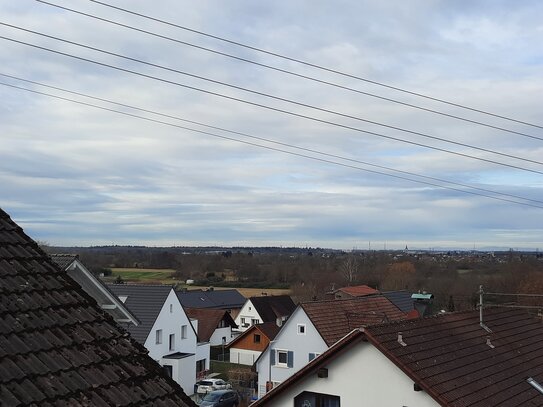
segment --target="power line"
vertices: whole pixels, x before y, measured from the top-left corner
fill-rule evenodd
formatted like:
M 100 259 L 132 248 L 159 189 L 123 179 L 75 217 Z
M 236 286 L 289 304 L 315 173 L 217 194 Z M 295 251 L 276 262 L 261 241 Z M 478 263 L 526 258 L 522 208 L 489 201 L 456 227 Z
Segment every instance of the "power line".
M 156 33 L 95 15 L 45 1 L 39 0 L 42 3 L 67 11 L 81 15 L 121 27 L 163 39 L 211 53 L 255 65 L 279 72 L 308 80 L 322 84 L 364 95 L 416 109 L 481 126 L 526 137 L 543 141 L 543 137 L 540 137 L 526 133 L 517 131 L 451 114 L 390 98 L 331 82 L 277 67 L 234 55 L 167 36 Z
M 177 28 L 203 36 L 252 50 L 282 59 L 297 63 L 331 73 L 372 84 L 415 96 L 482 114 L 521 124 L 541 129 L 543 129 L 543 126 L 486 111 L 461 104 L 430 96 L 387 84 L 322 66 L 267 50 L 249 45 L 222 37 L 163 20 L 106 3 L 96 0 L 88 0 L 91 2 L 114 9 L 146 19 Z M 42 0 L 35 0 L 39 2 L 50 4 Z
M 516 195 L 504 193 L 473 186 L 466 184 L 432 177 L 392 168 L 342 156 L 328 153 L 313 149 L 301 147 L 295 145 L 253 135 L 246 133 L 235 131 L 184 118 L 177 116 L 166 114 L 151 110 L 94 96 L 79 92 L 77 92 L 54 86 L 6 74 L 0 72 L 0 76 L 25 82 L 47 88 L 61 91 L 67 93 L 135 110 L 171 119 L 173 119 L 237 135 L 300 150 L 346 161 L 370 166 L 407 175 L 458 186 L 484 192 L 523 200 L 531 202 L 543 204 L 543 201 L 536 200 Z M 30 92 L 52 97 L 58 96 L 40 92 L 25 88 L 0 82 L 3 85 Z M 73 101 L 71 98 L 65 100 Z
M 314 121 L 379 137 L 400 142 L 447 153 L 472 159 L 533 173 L 543 175 L 543 172 L 497 161 L 474 156 L 468 154 L 407 140 L 346 125 L 282 109 L 211 91 L 158 77 L 105 63 L 74 55 L 7 37 L 0 36 L 1 39 L 29 46 L 34 48 L 43 50 L 86 62 L 132 74 L 204 93 L 258 107 Z M 449 143 L 456 144 L 491 153 L 517 159 L 523 161 L 543 164 L 537 161 L 527 159 L 485 149 L 435 137 L 426 135 L 425 137 L 435 138 Z M 365 120 L 352 116 L 335 113 L 341 116 L 351 117 L 354 119 Z M 422 135 L 424 134 L 401 129 L 403 131 Z M 333 113 L 325 109 L 314 107 L 315 109 Z M 162 68 L 180 73 L 182 72 L 169 68 Z M 148 63 L 141 61 L 142 63 L 159 67 L 158 65 Z M 212 82 L 221 83 L 210 79 L 204 79 Z M 137 61 L 139 60 L 128 57 L 124 58 Z M 225 85 L 230 87 L 239 88 L 233 85 Z M 291 103 L 298 104 L 298 102 L 291 101 Z M 191 77 L 196 75 L 188 74 Z
M 328 109 L 281 97 L 220 81 L 172 68 L 135 58 L 83 44 L 17 26 L 8 23 L 0 22 L 0 24 L 12 28 L 62 42 L 123 59 L 160 69 L 205 81 L 239 90 L 257 95 L 326 113 L 360 121 L 394 130 L 403 132 L 451 144 L 469 148 L 488 153 L 499 155 L 505 157 L 536 164 L 543 165 L 543 162 L 533 160 L 472 145 L 451 140 L 382 123 Z M 406 142 L 406 140 L 384 135 L 379 136 L 397 141 Z
M 163 121 L 97 105 L 43 92 L 38 91 L 0 82 L 1 85 L 70 102 L 114 113 L 155 123 L 206 135 L 260 148 L 283 153 L 316 161 L 362 171 L 417 183 L 467 194 L 484 197 L 504 202 L 516 204 L 541 209 L 543 209 L 543 206 L 536 205 L 525 202 L 521 202 L 509 199 L 461 189 L 438 184 L 397 175 L 386 173 L 357 166 L 295 152 L 268 146 L 227 136 L 191 128 Z M 500 195 L 508 195 L 497 192 L 491 191 L 489 192 Z M 527 198 L 517 197 L 527 201 L 533 201 Z M 278 142 L 268 141 L 271 143 L 282 144 Z M 391 169 L 391 171 L 404 172 L 397 170 Z M 429 178 L 429 177 L 415 175 L 420 177 Z M 479 189 L 478 188 L 466 186 L 469 188 Z M 319 153 L 326 155 L 326 153 Z

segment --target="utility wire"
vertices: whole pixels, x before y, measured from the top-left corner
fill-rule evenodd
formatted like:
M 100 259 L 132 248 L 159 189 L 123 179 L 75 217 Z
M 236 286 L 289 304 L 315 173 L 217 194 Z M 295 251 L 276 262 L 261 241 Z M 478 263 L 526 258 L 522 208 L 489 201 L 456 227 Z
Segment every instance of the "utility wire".
M 0 24 L 5 26 L 65 43 L 134 62 L 175 73 L 231 88 L 260 96 L 319 111 L 383 127 L 390 129 L 407 133 L 451 144 L 469 148 L 488 153 L 499 155 L 505 157 L 536 164 L 543 165 L 542 162 L 492 150 L 431 135 L 381 123 L 355 116 L 328 109 L 281 97 L 220 81 L 172 68 L 135 58 L 79 43 L 43 33 L 6 23 L 0 21 Z M 406 140 L 384 135 L 380 136 L 397 141 L 407 142 Z
M 64 10 L 128 29 L 163 39 L 211 53 L 255 65 L 286 74 L 344 90 L 383 100 L 416 109 L 443 116 L 497 130 L 526 137 L 543 141 L 543 137 L 540 137 L 526 133 L 517 131 L 475 120 L 435 110 L 368 92 L 313 77 L 259 62 L 231 54 L 170 37 L 105 18 L 48 2 L 47 1 L 37 0 L 42 3 Z
M 216 92 L 206 90 L 158 77 L 119 67 L 109 64 L 70 54 L 37 45 L 14 39 L 8 37 L 0 36 L 1 39 L 21 44 L 83 61 L 133 74 L 147 78 L 209 94 L 223 98 L 267 109 L 310 120 L 360 132 L 392 140 L 447 153 L 490 163 L 533 173 L 543 175 L 543 172 L 497 161 L 474 156 L 471 155 L 429 145 L 369 131 L 318 118 L 297 113 L 226 95 Z M 415 132 L 399 128 L 384 125 L 384 126 L 434 139 L 441 140 L 448 143 L 464 146 L 478 150 L 508 157 L 523 161 L 539 164 L 543 164 L 540 162 L 477 147 Z M 351 116 L 292 101 L 287 99 L 277 98 L 280 100 L 343 116 L 364 121 L 366 120 Z M 120 57 L 153 66 L 160 67 L 160 66 L 128 57 L 120 56 Z M 209 79 L 203 78 L 204 80 L 210 81 L 243 90 L 246 89 Z M 162 67 L 164 69 L 169 70 L 198 78 L 202 78 L 195 75 L 185 73 L 170 68 Z M 259 92 L 248 90 L 257 94 L 266 95 Z M 119 54 L 115 54 L 104 51 L 105 53 L 117 56 Z
M 249 141 L 242 140 L 227 136 L 200 130 L 167 122 L 122 111 L 68 98 L 25 88 L 6 83 L 0 82 L 1 85 L 42 95 L 102 110 L 167 126 L 185 130 L 243 144 L 304 158 L 316 161 L 371 173 L 408 181 L 467 194 L 484 197 L 504 202 L 512 203 L 525 206 L 543 209 L 543 206 L 518 201 L 466 190 L 411 178 L 407 177 L 364 168 L 350 164 L 343 163 L 327 159 L 264 145 Z M 491 192 L 497 194 L 501 193 Z
M 501 115 L 438 98 L 407 90 L 403 88 L 397 87 L 355 75 L 346 73 L 302 60 L 252 46 L 215 35 L 156 18 L 96 0 L 88 0 L 91 2 L 146 19 L 210 38 L 255 51 L 324 71 L 379 86 L 426 99 L 471 111 L 490 116 L 536 128 L 543 129 L 543 126 Z M 52 4 L 42 0 L 35 0 L 42 3 Z
M 241 132 L 231 130 L 188 119 L 151 110 L 94 96 L 79 92 L 68 90 L 63 88 L 42 83 L 6 74 L 0 72 L 0 76 L 8 78 L 75 95 L 143 112 L 167 118 L 181 121 L 245 137 L 303 151 L 317 154 L 346 161 L 365 165 L 394 172 L 430 180 L 458 186 L 479 191 L 523 200 L 536 203 L 543 204 L 543 201 L 531 199 L 516 195 L 495 191 L 466 184 L 432 177 L 392 168 L 342 156 L 328 153 L 313 149 L 301 147 L 291 144 L 278 141 Z M 56 95 L 35 91 L 30 89 L 4 83 L 0 82 L 3 85 L 30 92 L 52 97 L 56 97 Z M 67 100 L 73 101 L 71 98 Z

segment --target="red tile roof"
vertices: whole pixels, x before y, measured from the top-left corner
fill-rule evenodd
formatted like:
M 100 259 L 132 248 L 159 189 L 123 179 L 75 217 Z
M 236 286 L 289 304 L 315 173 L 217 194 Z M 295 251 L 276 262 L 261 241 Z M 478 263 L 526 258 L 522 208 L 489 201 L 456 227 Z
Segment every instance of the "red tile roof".
M 513 407 L 518 406 L 543 405 L 543 395 L 531 386 L 526 379 L 531 377 L 543 385 L 543 325 L 540 319 L 531 316 L 522 310 L 514 309 L 495 308 L 484 310 L 484 323 L 492 332 L 488 332 L 479 325 L 479 311 L 474 311 L 454 313 L 422 319 L 372 326 L 365 329 L 367 338 L 414 381 L 443 406 L 465 407 L 502 406 Z M 402 346 L 398 341 L 399 331 L 406 346 Z
M 197 334 L 200 341 L 208 342 L 216 329 L 217 329 L 220 321 L 224 319 L 229 326 L 236 328 L 238 328 L 231 316 L 226 310 L 206 308 L 198 309 L 200 308 L 185 308 L 185 311 L 188 317 L 198 320 L 198 330 Z
M 356 297 L 371 295 L 379 293 L 379 291 L 373 288 L 366 285 L 360 285 L 356 286 L 350 286 L 341 288 L 337 290 L 347 294 L 351 296 Z
M 406 315 L 402 312 L 384 296 L 372 296 L 368 297 L 359 297 L 351 299 L 319 301 L 309 302 L 301 304 L 301 306 L 328 346 L 332 346 L 336 342 L 354 329 L 365 325 L 382 323 L 387 321 L 405 319 Z

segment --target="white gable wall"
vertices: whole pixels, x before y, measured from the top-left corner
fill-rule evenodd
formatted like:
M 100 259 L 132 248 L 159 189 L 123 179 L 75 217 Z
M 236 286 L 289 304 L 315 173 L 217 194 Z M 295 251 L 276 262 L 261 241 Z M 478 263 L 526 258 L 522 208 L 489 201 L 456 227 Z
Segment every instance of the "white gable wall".
M 328 370 L 328 378 L 318 378 L 316 373 L 303 379 L 269 403 L 275 407 L 292 407 L 296 396 L 304 391 L 340 396 L 341 406 L 420 407 L 434 407 L 439 406 L 428 394 L 422 391 L 417 392 L 413 391 L 413 382 L 385 356 L 372 345 L 366 342 L 360 342 L 326 366 Z
M 266 382 L 270 380 L 270 374 L 272 382 L 280 383 L 284 381 L 309 363 L 309 353 L 322 353 L 328 349 L 328 347 L 301 306 L 298 306 L 290 317 L 285 323 L 275 338 L 261 356 L 257 363 L 258 381 L 258 393 L 260 398 L 265 393 Z M 293 367 L 277 366 L 277 357 L 275 357 L 276 364 L 270 367 L 270 360 L 269 356 L 270 350 L 283 350 L 293 352 Z M 305 334 L 298 334 L 298 328 L 301 325 L 305 326 Z
M 211 337 L 210 338 L 210 344 L 211 346 L 215 346 L 222 345 L 223 343 L 222 339 L 224 336 L 225 340 L 225 345 L 232 341 L 233 339 L 232 330 L 233 329 L 229 326 L 221 328 L 216 328 Z
M 149 350 L 149 354 L 153 359 L 158 360 L 163 356 L 176 352 L 191 353 L 196 353 L 197 338 L 190 321 L 180 303 L 173 289 L 172 288 L 145 342 L 144 346 Z M 162 344 L 156 344 L 156 331 L 162 329 Z M 169 338 L 172 333 L 174 336 L 174 345 L 173 349 L 169 349 Z M 182 326 L 186 326 L 186 338 L 182 338 Z M 170 313 L 170 304 L 172 307 Z
M 261 317 L 256 310 L 249 298 L 243 306 L 239 313 L 235 318 L 235 322 L 238 326 L 238 331 L 244 332 L 253 325 L 263 322 Z M 241 322 L 244 321 L 244 323 Z

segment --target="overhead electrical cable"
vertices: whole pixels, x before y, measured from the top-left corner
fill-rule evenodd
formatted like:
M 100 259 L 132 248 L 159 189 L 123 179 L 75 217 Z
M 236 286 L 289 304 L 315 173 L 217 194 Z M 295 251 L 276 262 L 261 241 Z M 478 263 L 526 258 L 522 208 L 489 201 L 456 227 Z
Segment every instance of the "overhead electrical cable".
M 0 82 L 1 85 L 70 102 L 85 106 L 102 110 L 163 125 L 185 130 L 243 144 L 304 158 L 325 163 L 385 176 L 417 183 L 434 187 L 487 198 L 509 203 L 543 209 L 543 206 L 533 204 L 500 197 L 448 186 L 435 183 L 428 181 L 419 180 L 400 175 L 396 175 L 339 162 L 328 159 L 317 157 L 252 142 L 210 132 L 196 129 L 171 123 L 110 108 L 68 98 L 62 96 L 54 95 L 9 84 Z M 504 195 L 498 192 L 490 191 L 498 195 Z M 520 197 L 518 198 L 528 201 L 532 200 Z
M 67 89 L 38 82 L 3 73 L 0 72 L 0 76 L 28 83 L 74 95 L 83 97 L 102 102 L 143 112 L 148 113 L 162 117 L 181 121 L 249 138 L 300 150 L 346 161 L 370 166 L 407 175 L 458 186 L 484 192 L 537 203 L 543 204 L 543 201 L 528 198 L 517 195 L 500 192 L 453 181 L 438 178 L 392 168 L 351 158 L 299 146 L 249 134 L 243 132 L 235 131 L 169 114 L 166 114 L 152 110 L 110 100 Z M 56 95 L 40 92 L 26 88 L 0 82 L 0 84 L 29 92 L 52 97 L 58 97 Z M 71 99 L 65 99 L 69 101 L 74 101 Z
M 72 58 L 152 79 L 202 92 L 275 111 L 320 122 L 351 129 L 378 137 L 405 143 L 469 158 L 543 175 L 543 172 L 518 166 L 454 151 L 383 134 L 364 130 L 285 110 L 210 91 L 131 70 L 48 48 L 7 37 L 0 36 L 0 38 L 10 41 Z M 500 152 L 421 133 L 394 126 L 390 126 L 349 115 L 291 100 L 248 89 L 181 71 L 129 57 L 72 42 L 68 40 L 58 39 L 61 41 L 121 58 L 181 74 L 214 83 L 293 104 L 328 113 L 369 123 L 404 132 L 436 140 L 514 159 L 527 162 L 543 165 L 541 162 Z M 3 25 L 34 33 L 33 31 L 24 29 L 0 22 Z M 59 38 L 44 34 L 38 33 L 36 34 L 55 39 Z
M 490 116 L 536 128 L 543 129 L 542 125 L 535 124 L 480 109 L 434 97 L 402 88 L 390 85 L 359 76 L 305 61 L 267 50 L 215 35 L 174 23 L 116 6 L 97 0 L 87 0 L 94 3 L 146 19 L 200 35 L 265 54 L 300 64 L 331 73 L 379 86 L 426 99 L 471 111 Z M 35 0 L 41 3 L 48 4 L 52 4 L 42 0 Z
M 121 27 L 187 46 L 226 57 L 272 70 L 311 81 L 356 93 L 427 112 L 470 123 L 505 132 L 543 141 L 543 137 L 509 129 L 456 115 L 443 112 L 391 98 L 364 91 L 329 81 L 323 80 L 313 77 L 259 62 L 242 57 L 195 44 L 168 36 L 163 35 L 95 15 L 45 1 L 39 2 L 61 9 Z

